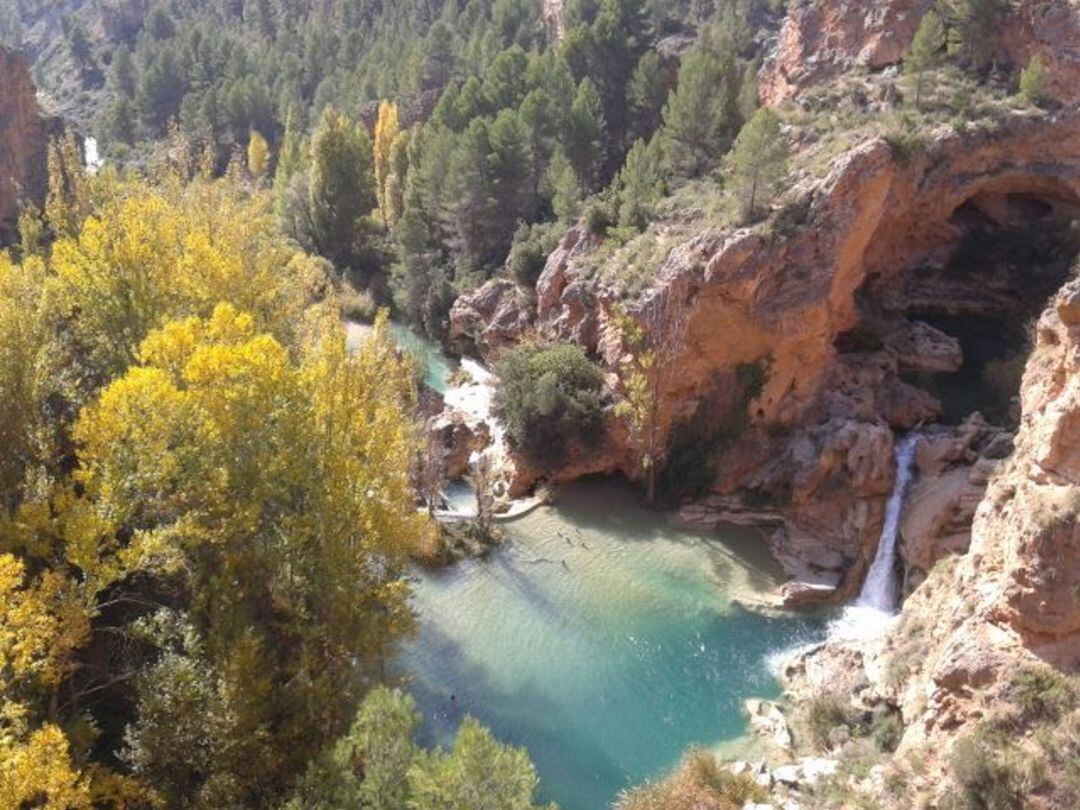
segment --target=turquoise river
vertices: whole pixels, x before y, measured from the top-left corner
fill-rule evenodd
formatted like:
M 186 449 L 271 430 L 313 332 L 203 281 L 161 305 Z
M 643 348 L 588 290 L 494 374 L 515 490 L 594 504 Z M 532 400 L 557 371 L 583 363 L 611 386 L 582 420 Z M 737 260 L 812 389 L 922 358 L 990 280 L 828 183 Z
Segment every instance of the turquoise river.
M 554 800 L 565 810 L 603 810 L 624 787 L 664 774 L 690 744 L 738 752 L 746 725 L 740 706 L 746 697 L 773 697 L 779 691 L 765 661 L 770 653 L 825 634 L 821 618 L 765 615 L 741 608 L 733 598 L 773 585 L 773 568 L 759 536 L 734 528 L 720 536 L 704 537 L 672 528 L 665 515 L 640 508 L 633 490 L 615 481 L 590 481 L 559 489 L 556 502 L 507 524 L 508 543 L 490 558 L 417 574 L 414 602 L 420 621 L 420 635 L 403 650 L 398 663 L 424 715 L 426 742 L 448 744 L 463 714 L 473 714 L 504 740 L 527 748 L 540 773 L 543 799 Z
M 613 480 L 591 480 L 558 489 L 554 502 L 504 525 L 507 541 L 491 556 L 442 569 L 415 571 L 414 606 L 419 618 L 419 633 L 400 653 L 396 667 L 424 713 L 424 743 L 448 746 L 464 713 L 472 714 L 492 729 L 500 740 L 526 747 L 540 774 L 542 799 L 556 801 L 563 810 L 604 810 L 623 788 L 663 775 L 690 745 L 698 745 L 735 755 L 750 753 L 742 702 L 747 697 L 775 697 L 780 690 L 766 663 L 770 654 L 825 636 L 825 620 L 820 617 L 763 614 L 740 607 L 736 598 L 775 586 L 776 571 L 758 534 L 735 527 L 710 537 L 672 528 L 668 515 L 644 509 L 633 488 Z M 426 367 L 425 384 L 443 393 L 456 365 L 434 345 L 393 323 L 394 338 Z M 349 343 L 355 346 L 368 329 L 349 324 Z M 452 500 L 469 499 L 467 489 L 454 485 L 447 491 Z

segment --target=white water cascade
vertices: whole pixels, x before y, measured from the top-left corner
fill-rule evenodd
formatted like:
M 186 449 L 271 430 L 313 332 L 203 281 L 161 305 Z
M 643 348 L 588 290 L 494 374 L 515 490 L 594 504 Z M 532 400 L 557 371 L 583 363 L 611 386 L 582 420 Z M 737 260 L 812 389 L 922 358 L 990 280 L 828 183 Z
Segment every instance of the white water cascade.
M 918 433 L 910 433 L 897 443 L 894 453 L 896 468 L 895 482 L 886 507 L 885 518 L 876 554 L 858 597 L 830 627 L 830 637 L 849 639 L 871 638 L 881 634 L 892 624 L 897 614 L 899 587 L 896 576 L 896 549 L 899 533 L 899 525 L 906 492 L 913 476 L 913 460 L 918 438 Z

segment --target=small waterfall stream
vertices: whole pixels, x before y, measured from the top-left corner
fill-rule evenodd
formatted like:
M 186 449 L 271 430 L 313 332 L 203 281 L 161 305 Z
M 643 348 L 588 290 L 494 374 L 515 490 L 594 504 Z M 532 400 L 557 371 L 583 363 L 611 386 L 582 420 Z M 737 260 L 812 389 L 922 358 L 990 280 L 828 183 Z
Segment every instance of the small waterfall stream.
M 893 488 L 886 506 L 885 518 L 876 553 L 859 595 L 830 627 L 830 636 L 836 638 L 854 639 L 874 637 L 887 629 L 895 617 L 898 605 L 899 590 L 896 572 L 896 548 L 899 536 L 899 526 L 906 493 L 914 473 L 914 455 L 919 435 L 913 432 L 902 438 L 896 445 L 894 452 L 896 472 Z

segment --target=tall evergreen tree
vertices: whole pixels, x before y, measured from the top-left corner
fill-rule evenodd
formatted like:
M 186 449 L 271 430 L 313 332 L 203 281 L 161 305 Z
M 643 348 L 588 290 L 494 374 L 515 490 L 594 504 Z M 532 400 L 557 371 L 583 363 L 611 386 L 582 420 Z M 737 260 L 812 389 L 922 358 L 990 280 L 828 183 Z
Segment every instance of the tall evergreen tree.
M 948 23 L 948 41 L 950 53 L 958 56 L 973 70 L 984 70 L 993 58 L 998 46 L 1001 22 L 1009 7 L 1008 0 L 943 0 L 942 7 Z
M 371 142 L 365 130 L 332 108 L 327 108 L 312 138 L 310 181 L 310 211 L 316 245 L 320 252 L 341 267 L 349 266 L 357 254 L 360 218 L 366 215 L 375 207 L 376 201 Z
M 456 276 L 460 279 L 486 275 L 487 270 L 502 258 L 497 254 L 498 235 L 493 232 L 492 223 L 497 219 L 496 202 L 492 195 L 489 156 L 491 152 L 488 124 L 483 118 L 475 118 L 457 140 L 447 177 L 447 204 L 444 214 L 450 236 L 449 242 L 455 258 Z
M 449 26 L 443 20 L 437 20 L 428 32 L 424 48 L 424 60 L 420 78 L 421 89 L 438 89 L 444 87 L 449 81 L 455 68 L 454 35 Z
M 600 181 L 604 155 L 605 124 L 602 103 L 596 87 L 590 79 L 586 78 L 579 84 L 571 109 L 564 144 L 566 154 L 587 189 L 595 189 Z
M 616 185 L 617 191 L 619 225 L 623 227 L 644 228 L 652 214 L 653 207 L 660 198 L 663 191 L 660 169 L 661 156 L 659 139 L 655 138 L 647 144 L 639 138 L 628 153 L 625 163 L 618 176 Z
M 687 54 L 680 67 L 677 86 L 664 109 L 664 132 L 668 160 L 674 170 L 692 176 L 698 174 L 727 149 L 741 123 L 738 112 L 739 74 L 729 48 L 722 52 L 714 46 L 711 36 L 705 35 Z
M 518 106 L 525 94 L 527 61 L 525 52 L 518 44 L 500 52 L 484 72 L 483 93 L 488 109 L 495 111 Z
M 531 135 L 515 111 L 506 108 L 496 116 L 489 130 L 491 192 L 495 202 L 495 221 L 489 225 L 508 250 L 511 237 L 520 221 L 531 221 L 535 214 L 536 203 L 535 194 L 536 185 L 534 159 L 531 143 Z
M 279 216 L 283 213 L 286 191 L 294 174 L 301 167 L 302 157 L 301 136 L 298 130 L 298 115 L 294 108 L 290 108 L 286 116 L 286 125 L 278 156 L 277 164 L 274 176 L 273 191 L 275 210 Z
M 945 29 L 942 20 L 934 9 L 930 9 L 924 14 L 913 40 L 910 51 L 904 62 L 905 69 L 913 76 L 916 90 L 915 95 L 916 108 L 920 108 L 924 86 L 925 73 L 940 64 L 941 52 L 945 44 Z
M 649 138 L 658 128 L 662 120 L 663 107 L 670 90 L 671 78 L 668 71 L 655 51 L 650 50 L 643 55 L 634 70 L 627 87 L 627 102 L 631 117 L 631 134 L 638 138 Z
M 583 193 L 580 180 L 572 164 L 561 147 L 557 147 L 549 164 L 545 178 L 545 182 L 551 201 L 552 210 L 559 221 L 572 222 L 579 215 Z
M 768 108 L 761 108 L 745 126 L 736 140 L 731 157 L 735 178 L 741 190 L 743 217 L 748 220 L 753 217 L 762 199 L 773 192 L 775 185 L 783 176 L 787 169 L 788 149 L 781 130 L 780 121 L 775 112 Z
M 130 99 L 134 98 L 136 90 L 136 71 L 130 49 L 122 43 L 114 52 L 109 68 L 109 80 L 115 89 Z

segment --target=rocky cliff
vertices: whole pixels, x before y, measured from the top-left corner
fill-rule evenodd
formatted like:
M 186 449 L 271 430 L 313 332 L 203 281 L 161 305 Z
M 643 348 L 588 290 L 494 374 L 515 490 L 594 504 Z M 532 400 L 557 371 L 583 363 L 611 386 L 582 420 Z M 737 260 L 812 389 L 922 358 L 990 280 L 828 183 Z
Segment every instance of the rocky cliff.
M 1014 305 L 1025 282 L 1023 267 L 959 274 L 948 262 L 958 245 L 985 226 L 1030 225 L 1075 213 L 1080 199 L 1080 113 L 1072 108 L 1055 113 L 1009 112 L 989 131 L 959 133 L 947 126 L 936 128 L 921 154 L 907 159 L 884 137 L 871 137 L 838 157 L 824 178 L 804 180 L 792 194 L 801 223 L 785 235 L 774 225 L 731 230 L 705 228 L 674 244 L 658 264 L 652 283 L 635 299 L 597 275 L 589 263 L 597 241 L 573 230 L 550 259 L 538 283 L 533 311 L 512 283 L 497 280 L 456 304 L 452 317 L 454 337 L 470 339 L 491 356 L 529 330 L 582 344 L 615 369 L 624 351 L 610 315 L 616 304 L 640 315 L 646 325 L 675 308 L 686 328 L 661 387 L 661 430 L 669 436 L 682 424 L 704 419 L 717 434 L 745 408 L 746 423 L 740 435 L 717 451 L 718 476 L 707 499 L 683 512 L 688 521 L 708 526 L 721 519 L 750 520 L 774 527 L 774 552 L 803 584 L 791 599 L 827 596 L 846 574 L 850 590 L 873 552 L 883 501 L 892 484 L 892 433 L 942 416 L 942 402 L 910 380 L 960 366 L 959 342 L 923 319 L 949 313 L 1020 319 Z M 716 390 L 729 388 L 739 367 L 758 363 L 768 367 L 761 393 L 748 403 L 717 404 Z M 635 470 L 626 447 L 610 447 L 587 463 L 545 473 L 549 478 L 612 469 Z M 755 495 L 753 511 L 736 501 L 748 493 Z
M 38 106 L 33 86 L 24 57 L 0 47 L 0 244 L 4 244 L 13 236 L 20 200 L 27 199 L 39 204 L 43 201 L 46 189 L 46 150 L 49 136 L 56 128 L 53 120 L 43 116 Z
M 852 70 L 878 71 L 900 63 L 909 48 L 924 11 L 934 5 L 933 0 L 831 0 L 823 3 L 816 0 L 798 0 L 791 4 L 776 47 L 763 69 L 759 87 L 763 102 L 772 106 L 794 98 L 809 87 L 830 81 Z M 1004 69 L 1025 65 L 1037 53 L 1048 67 L 1046 93 L 1066 103 L 1074 97 L 1080 84 L 1080 5 L 1070 0 L 1023 0 L 1011 4 L 1000 29 L 994 60 Z
M 906 601 L 890 633 L 860 640 L 834 640 L 798 657 L 787 669 L 788 686 L 798 702 L 833 695 L 861 710 L 896 711 L 903 727 L 895 756 L 874 779 L 853 780 L 856 793 L 881 791 L 881 775 L 888 769 L 909 779 L 901 798 L 884 806 L 913 806 L 913 793 L 934 807 L 966 777 L 958 762 L 958 739 L 979 739 L 989 761 L 1000 753 L 985 729 L 1011 727 L 1009 744 L 1023 754 L 1017 762 L 1037 762 L 1049 752 L 1052 767 L 1032 780 L 1011 806 L 1054 807 L 1068 773 L 1052 766 L 1056 750 L 1064 744 L 1067 757 L 1078 740 L 1051 727 L 1060 717 L 1033 711 L 1027 702 L 1049 700 L 1053 689 L 1061 690 L 1065 713 L 1074 707 L 1060 675 L 1045 674 L 1036 679 L 1029 673 L 1080 672 L 1080 280 L 1073 279 L 1056 295 L 1037 323 L 1036 345 L 1025 369 L 1021 393 L 1023 414 L 1012 454 L 991 461 L 985 497 L 979 501 L 970 530 L 970 548 L 944 557 Z M 985 772 L 986 790 L 1007 772 Z M 938 454 L 928 441 L 923 448 L 928 459 Z M 912 774 L 905 763 L 924 763 Z
M 912 495 L 920 507 L 905 517 L 907 588 L 913 588 L 943 552 L 966 548 L 971 517 L 986 485 L 988 468 L 1007 446 L 1016 406 L 990 404 L 990 378 L 1022 363 L 1022 327 L 1065 280 L 1076 240 L 1067 227 L 1080 213 L 1080 81 L 1073 81 L 1080 33 L 1080 7 L 1070 2 L 1015 4 L 1001 33 L 1001 46 L 1017 65 L 1044 53 L 1056 102 L 1042 111 L 990 90 L 970 125 L 915 111 L 901 100 L 906 86 L 884 67 L 901 60 L 926 4 L 901 0 L 857 4 L 835 1 L 792 4 L 778 46 L 762 74 L 763 96 L 778 107 L 795 154 L 788 186 L 766 221 L 747 228 L 701 212 L 693 195 L 622 247 L 574 227 L 551 255 L 533 292 L 501 278 L 458 300 L 451 314 L 451 340 L 492 357 L 528 334 L 580 343 L 614 373 L 626 354 L 612 313 L 630 312 L 652 333 L 678 322 L 678 337 L 667 347 L 659 391 L 659 431 L 674 444 L 690 428 L 716 471 L 707 495 L 681 509 L 684 521 L 705 528 L 733 520 L 769 528 L 773 552 L 793 578 L 782 597 L 789 602 L 844 598 L 856 588 L 874 552 L 885 499 L 891 489 L 893 433 L 936 421 L 948 425 L 921 454 L 922 481 Z M 609 424 L 603 451 L 572 457 L 563 468 L 539 470 L 520 463 L 516 484 L 519 491 L 541 476 L 555 481 L 593 472 L 639 473 L 624 432 Z M 738 379 L 747 368 L 762 371 L 761 388 L 740 396 Z M 1060 249 L 1023 250 L 1063 228 Z M 1013 360 L 987 350 L 1013 332 Z M 902 109 L 905 127 L 882 126 Z

